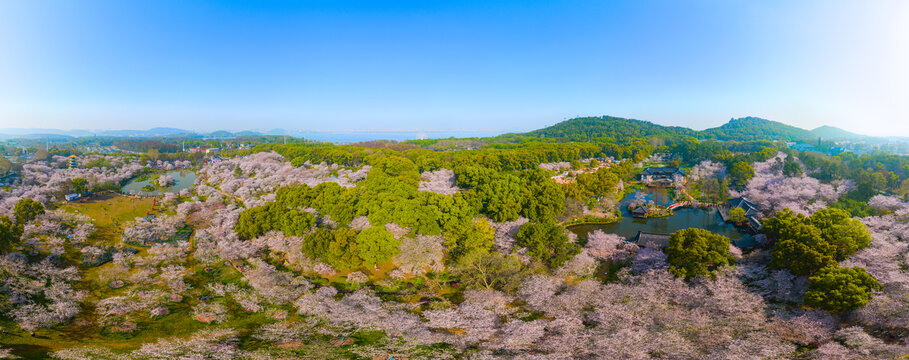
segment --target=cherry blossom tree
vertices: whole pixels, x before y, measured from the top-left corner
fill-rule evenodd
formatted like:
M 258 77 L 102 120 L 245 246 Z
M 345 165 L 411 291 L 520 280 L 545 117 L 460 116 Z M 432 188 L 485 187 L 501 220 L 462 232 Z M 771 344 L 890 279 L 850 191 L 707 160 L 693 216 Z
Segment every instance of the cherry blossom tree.
M 440 169 L 435 171 L 427 172 L 422 173 L 422 180 L 419 184 L 418 191 L 428 191 L 444 195 L 450 195 L 459 192 L 460 189 L 455 185 L 455 176 L 454 171 L 446 169 Z
M 589 233 L 587 237 L 587 242 L 584 247 L 590 255 L 597 259 L 614 262 L 622 262 L 634 254 L 638 249 L 637 245 L 628 241 L 622 236 L 615 234 L 608 234 L 599 229 Z
M 782 169 L 773 165 L 785 159 L 786 155 L 779 152 L 776 156 L 766 161 L 752 164 L 756 175 L 749 182 L 745 190 L 741 192 L 731 191 L 731 196 L 736 197 L 740 196 L 745 197 L 766 212 L 776 212 L 788 208 L 799 214 L 809 215 L 815 211 L 826 207 L 827 203 L 835 200 L 855 187 L 854 182 L 847 180 L 836 181 L 826 184 L 806 175 L 795 177 L 787 177 L 782 174 Z
M 444 269 L 444 263 L 445 249 L 441 236 L 433 236 L 419 235 L 415 237 L 403 237 L 400 248 L 400 254 L 396 257 L 396 261 L 402 271 L 408 274 L 421 275 L 427 272 L 436 272 Z

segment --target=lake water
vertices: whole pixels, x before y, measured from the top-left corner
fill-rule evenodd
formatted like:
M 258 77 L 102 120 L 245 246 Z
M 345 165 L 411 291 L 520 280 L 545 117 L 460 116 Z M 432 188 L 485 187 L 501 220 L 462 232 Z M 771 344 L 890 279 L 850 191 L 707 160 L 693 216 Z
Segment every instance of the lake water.
M 155 190 L 148 192 L 141 189 L 156 179 L 152 179 L 141 181 L 132 181 L 123 186 L 121 190 L 124 193 L 143 196 L 157 196 L 166 193 L 176 193 L 188 188 L 192 187 L 196 179 L 196 175 L 195 172 L 187 170 L 179 170 L 165 173 L 165 174 L 174 178 L 175 182 L 173 185 L 164 189 L 156 188 Z
M 630 239 L 637 235 L 638 231 L 667 234 L 686 228 L 701 228 L 727 237 L 735 244 L 740 247 L 753 246 L 755 242 L 752 235 L 741 231 L 736 227 L 729 223 L 724 222 L 720 217 L 716 209 L 684 208 L 676 210 L 672 216 L 661 218 L 633 218 L 627 209 L 627 204 L 635 195 L 630 193 L 619 203 L 623 218 L 620 222 L 609 224 L 588 224 L 572 226 L 567 228 L 582 238 L 586 238 L 588 233 L 598 229 L 608 233 L 613 233 Z M 661 203 L 665 206 L 670 203 L 664 189 L 647 189 L 648 197 L 655 202 Z

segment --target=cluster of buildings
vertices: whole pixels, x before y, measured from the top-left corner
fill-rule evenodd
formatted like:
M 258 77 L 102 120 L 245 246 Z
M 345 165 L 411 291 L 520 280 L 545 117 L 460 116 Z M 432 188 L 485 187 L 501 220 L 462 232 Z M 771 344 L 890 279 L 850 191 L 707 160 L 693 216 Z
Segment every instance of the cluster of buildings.
M 650 186 L 672 186 L 684 184 L 686 177 L 685 170 L 683 169 L 672 167 L 650 167 L 643 170 L 640 174 L 640 181 L 644 184 Z
M 193 153 L 203 153 L 207 154 L 212 153 L 217 153 L 219 150 L 219 148 L 207 148 L 194 147 L 183 150 L 186 152 Z
M 81 151 L 85 153 L 111 154 L 124 152 L 133 153 L 137 152 L 124 150 L 112 145 L 113 146 L 82 146 Z

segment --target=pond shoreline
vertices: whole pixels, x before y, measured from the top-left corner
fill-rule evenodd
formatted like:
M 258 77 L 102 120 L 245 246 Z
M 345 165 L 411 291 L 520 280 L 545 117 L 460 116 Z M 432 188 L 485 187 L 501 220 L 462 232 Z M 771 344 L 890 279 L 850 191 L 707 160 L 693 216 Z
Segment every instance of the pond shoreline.
M 156 176 L 170 176 L 174 178 L 174 184 L 163 188 L 153 183 L 156 179 L 150 176 L 134 178 L 120 188 L 120 193 L 126 196 L 155 197 L 161 196 L 167 193 L 177 193 L 185 189 L 189 189 L 193 187 L 197 176 L 195 171 L 188 168 L 166 171 Z M 151 185 L 155 188 L 151 191 L 147 191 L 146 187 Z
M 582 221 L 577 223 L 567 222 L 563 223 L 566 229 L 576 234 L 581 238 L 586 238 L 588 233 L 597 230 L 619 235 L 629 240 L 634 238 L 638 232 L 665 234 L 670 234 L 681 229 L 692 228 L 701 228 L 728 237 L 733 244 L 740 247 L 748 247 L 757 245 L 752 234 L 720 219 L 719 209 L 714 206 L 694 206 L 690 204 L 675 209 L 671 215 L 658 217 L 640 218 L 632 217 L 626 205 L 634 198 L 636 192 L 626 195 L 624 199 L 617 205 L 622 215 L 609 222 L 588 222 Z M 656 196 L 661 197 L 657 201 L 665 203 L 669 202 L 665 194 L 656 190 L 640 190 L 648 193 L 657 192 Z

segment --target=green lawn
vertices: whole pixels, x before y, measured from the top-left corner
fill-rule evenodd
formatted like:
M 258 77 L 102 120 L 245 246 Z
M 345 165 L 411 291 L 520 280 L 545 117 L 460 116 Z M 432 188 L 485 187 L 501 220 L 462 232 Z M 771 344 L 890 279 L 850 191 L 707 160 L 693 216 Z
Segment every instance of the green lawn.
M 143 217 L 152 210 L 153 198 L 137 198 L 110 193 L 98 195 L 91 199 L 80 202 L 69 202 L 60 204 L 59 208 L 66 211 L 85 215 L 93 219 L 97 230 L 90 240 L 94 245 L 115 245 L 120 243 L 120 231 L 122 224 L 138 217 Z

